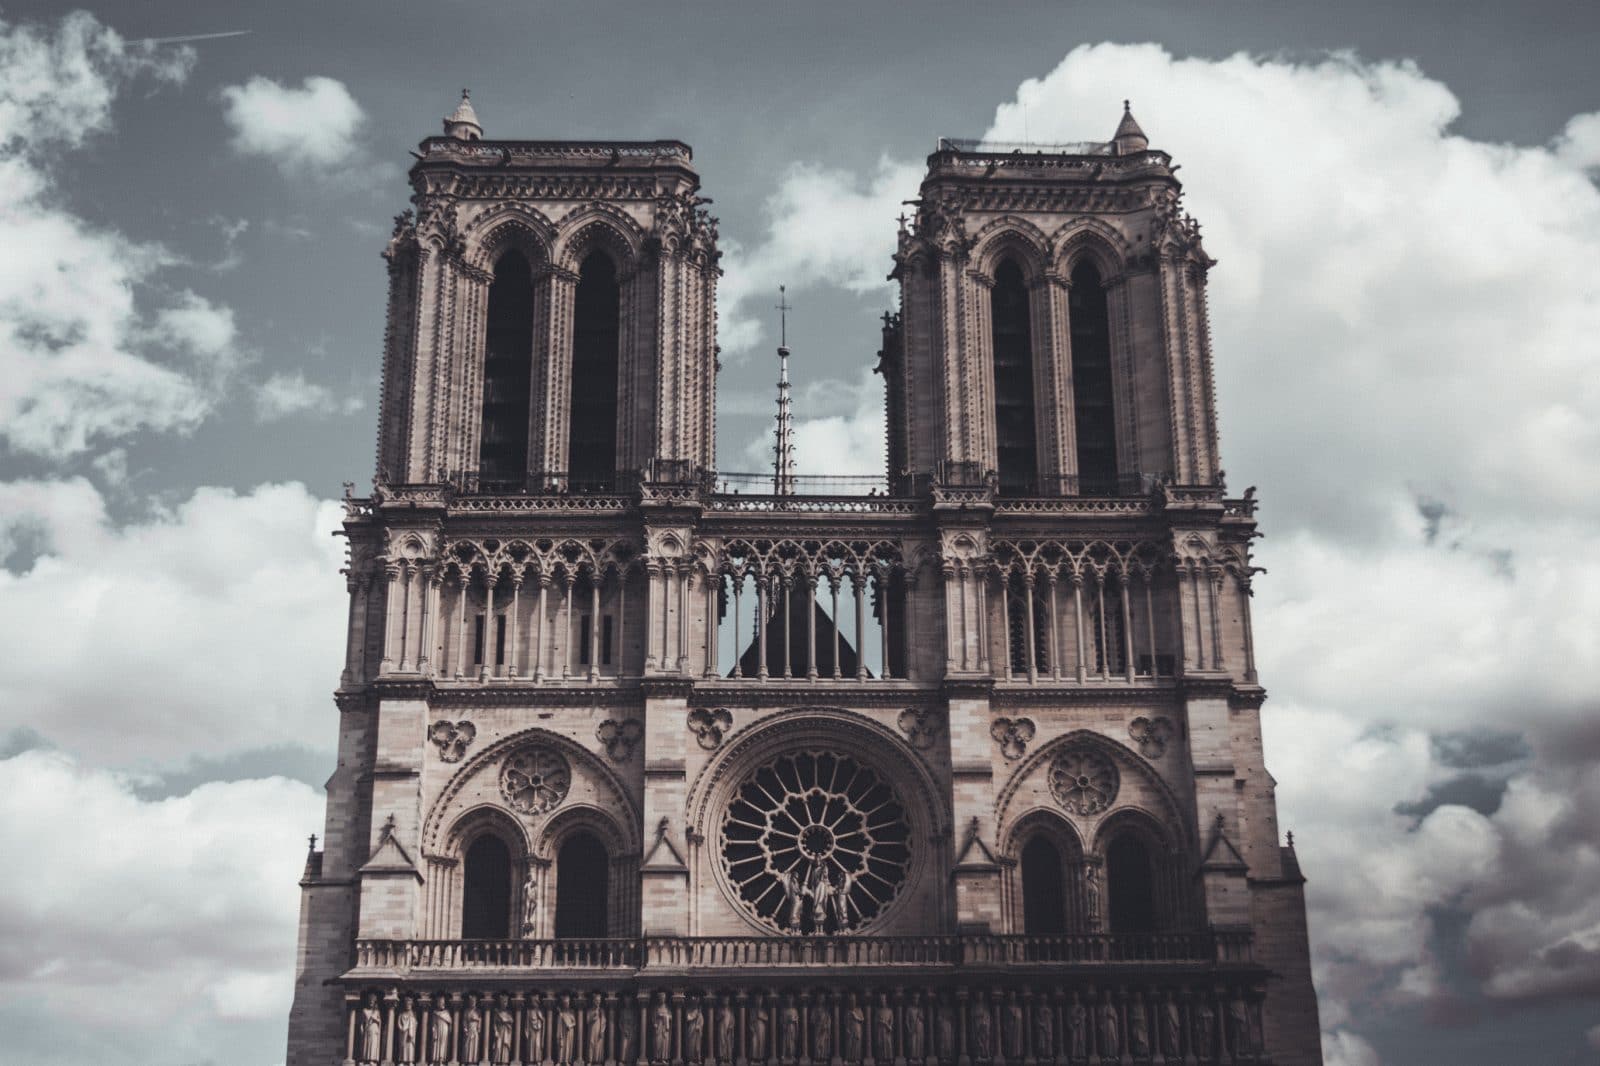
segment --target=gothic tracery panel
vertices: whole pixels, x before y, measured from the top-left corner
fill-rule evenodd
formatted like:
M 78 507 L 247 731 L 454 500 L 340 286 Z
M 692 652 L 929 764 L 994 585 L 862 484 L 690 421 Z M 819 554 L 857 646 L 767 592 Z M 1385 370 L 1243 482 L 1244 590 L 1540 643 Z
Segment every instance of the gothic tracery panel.
M 1065 809 L 1081 816 L 1093 815 L 1108 809 L 1116 797 L 1120 783 L 1119 772 L 1114 762 L 1104 754 L 1085 747 L 1070 747 L 1057 754 L 1050 764 L 1049 781 L 1052 794 Z
M 559 753 L 544 746 L 530 746 L 511 753 L 503 764 L 499 779 L 501 792 L 510 806 L 519 811 L 531 814 L 549 812 L 566 798 L 571 785 L 571 771 L 566 759 Z

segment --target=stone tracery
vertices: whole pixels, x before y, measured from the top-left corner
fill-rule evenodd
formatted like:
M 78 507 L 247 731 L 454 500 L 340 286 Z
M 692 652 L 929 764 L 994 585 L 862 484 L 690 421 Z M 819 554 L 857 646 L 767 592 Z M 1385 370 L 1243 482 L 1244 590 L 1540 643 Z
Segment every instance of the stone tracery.
M 534 745 L 513 752 L 507 756 L 500 773 L 499 781 L 502 794 L 511 807 L 524 813 L 545 813 L 555 808 L 566 798 L 571 785 L 571 770 L 565 758 L 559 753 L 547 747 Z

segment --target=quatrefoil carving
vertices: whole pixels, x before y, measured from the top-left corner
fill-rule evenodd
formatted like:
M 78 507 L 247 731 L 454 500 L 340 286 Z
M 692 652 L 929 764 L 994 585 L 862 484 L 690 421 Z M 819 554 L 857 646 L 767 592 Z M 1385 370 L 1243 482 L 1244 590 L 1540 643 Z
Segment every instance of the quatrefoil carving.
M 993 720 L 990 731 L 992 738 L 999 744 L 1006 759 L 1013 761 L 1022 757 L 1025 753 L 1027 745 L 1036 735 L 1036 728 L 1032 720 L 1025 717 L 1015 719 L 1000 717 Z
M 720 746 L 725 734 L 732 728 L 732 714 L 725 708 L 708 709 L 699 708 L 690 712 L 687 719 L 688 728 L 696 735 L 698 744 L 705 750 L 713 750 Z
M 944 726 L 937 711 L 931 708 L 922 708 L 909 708 L 901 712 L 897 721 L 898 727 L 907 737 L 912 746 L 918 749 L 930 748 Z
M 469 721 L 451 722 L 447 720 L 438 720 L 430 727 L 429 738 L 440 750 L 441 761 L 452 763 L 460 761 L 476 735 L 476 727 Z
M 1152 719 L 1141 716 L 1133 719 L 1129 726 L 1129 735 L 1138 745 L 1140 753 L 1148 759 L 1158 759 L 1164 754 L 1168 742 L 1174 734 L 1175 729 L 1171 720 L 1164 716 L 1159 716 Z
M 629 718 L 619 722 L 609 719 L 603 722 L 597 727 L 596 734 L 597 738 L 605 748 L 608 756 L 613 762 L 621 762 L 626 760 L 641 737 L 643 732 L 642 724 L 636 719 Z

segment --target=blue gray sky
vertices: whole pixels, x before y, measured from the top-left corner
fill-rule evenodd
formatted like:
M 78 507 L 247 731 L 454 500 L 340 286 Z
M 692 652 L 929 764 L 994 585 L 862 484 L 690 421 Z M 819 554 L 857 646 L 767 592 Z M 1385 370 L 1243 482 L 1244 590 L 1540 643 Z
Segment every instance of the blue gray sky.
M 26 875 L 0 880 L 0 1025 L 18 1062 L 281 1063 L 303 837 L 321 826 L 321 783 L 331 768 L 344 611 L 335 499 L 341 482 L 371 478 L 388 222 L 406 203 L 406 155 L 469 86 L 489 137 L 676 137 L 690 143 L 724 237 L 720 466 L 759 469 L 773 399 L 776 285 L 789 285 L 801 470 L 866 472 L 881 453 L 881 388 L 871 374 L 897 212 L 939 135 L 1074 141 L 1109 137 L 1126 96 L 1153 142 L 1181 162 L 1189 208 L 1206 226 L 1223 450 L 1232 488 L 1258 484 L 1263 502 L 1256 608 L 1270 765 L 1306 871 L 1328 1062 L 1338 1065 L 1600 1061 L 1600 779 L 1594 631 L 1600 619 L 1600 383 L 1593 340 L 1600 332 L 1600 85 L 1591 60 L 1600 12 L 1593 4 L 1338 3 L 762 4 L 125 2 L 80 11 L 45 3 L 0 5 L 0 648 L 0 845 Z

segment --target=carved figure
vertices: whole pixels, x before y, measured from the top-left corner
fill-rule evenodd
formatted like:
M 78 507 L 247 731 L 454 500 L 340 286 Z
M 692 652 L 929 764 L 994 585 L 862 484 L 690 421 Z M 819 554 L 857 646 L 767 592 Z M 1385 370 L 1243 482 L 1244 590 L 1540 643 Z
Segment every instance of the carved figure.
M 718 1016 L 718 1057 L 725 1064 L 732 1064 L 736 1058 L 735 1039 L 737 1018 L 734 1008 L 729 998 L 725 996 L 722 1001 Z
M 559 997 L 555 1023 L 555 1036 L 557 1048 L 557 1062 L 563 1066 L 571 1066 L 576 1048 L 577 1013 L 568 994 L 563 994 Z
M 880 993 L 878 1006 L 875 1012 L 874 1022 L 875 1036 L 875 1054 L 880 1061 L 889 1062 L 894 1059 L 894 1040 L 895 1018 L 893 1008 L 888 1004 L 886 996 Z
M 599 1066 L 607 1060 L 605 1054 L 607 1022 L 600 994 L 596 993 L 592 996 L 590 1008 L 585 1016 L 586 1035 L 586 1062 L 592 1066 Z
M 1148 1015 L 1142 998 L 1136 997 L 1128 1005 L 1128 1040 L 1130 1053 L 1136 1057 L 1147 1057 L 1150 1053 L 1150 1044 Z
M 377 1063 L 384 1057 L 382 1051 L 383 1021 L 381 1009 L 378 1005 L 378 996 L 374 993 L 368 993 L 359 1024 L 361 1036 L 360 1045 L 362 1062 Z
M 858 1002 L 854 993 L 850 993 L 844 1015 L 843 1047 L 845 1060 L 852 1063 L 861 1061 L 865 1024 L 865 1011 Z
M 783 873 L 780 884 L 783 896 L 782 909 L 785 916 L 783 923 L 789 927 L 799 929 L 802 919 L 805 891 L 797 868 L 798 862 Z
M 1208 1060 L 1212 1057 L 1214 1046 L 1215 1011 L 1207 1000 L 1200 999 L 1192 1011 L 1193 1038 L 1194 1044 L 1193 1050 L 1197 1057 L 1203 1060 Z
M 808 881 L 808 889 L 811 906 L 811 916 L 814 932 L 820 934 L 824 932 L 827 920 L 832 917 L 836 931 L 843 928 L 838 910 L 835 885 L 825 865 L 818 863 L 813 869 Z
M 1043 995 L 1033 1012 L 1033 1031 L 1034 1053 L 1039 1059 L 1049 1059 L 1055 1056 L 1054 1039 L 1054 1022 L 1052 1010 L 1047 999 Z
M 452 1060 L 451 1041 L 454 1022 L 443 994 L 435 995 L 433 1010 L 430 1015 L 430 1032 L 429 1061 L 434 1064 L 446 1064 Z
M 779 1011 L 780 1041 L 779 1057 L 784 1060 L 793 1061 L 798 1057 L 800 1020 L 798 1008 L 791 1002 L 789 1002 Z
M 753 1061 L 765 1061 L 767 1054 L 767 1043 L 768 1021 L 765 1009 L 758 996 L 749 1016 L 748 1032 L 749 1044 L 749 1058 Z
M 1176 1059 L 1181 1053 L 1182 1017 L 1180 1003 L 1174 998 L 1169 998 L 1163 1003 L 1162 1014 L 1162 1052 L 1165 1057 Z
M 1099 1049 L 1102 1059 L 1119 1056 L 1121 1049 L 1121 1027 L 1116 1006 L 1107 1000 L 1099 1009 Z
M 919 1061 L 925 1059 L 925 1015 L 920 995 L 915 995 L 904 1009 L 905 1054 L 908 1059 Z
M 992 1016 L 988 1003 L 980 999 L 974 1002 L 972 1009 L 973 1054 L 974 1060 L 987 1061 L 993 1058 Z
M 683 1040 L 684 1044 L 683 1057 L 688 1063 L 700 1062 L 703 1058 L 704 1031 L 705 1017 L 698 999 L 688 1001 L 683 1018 L 684 1030 Z
M 824 1061 L 831 1056 L 832 1026 L 832 1011 L 826 1002 L 819 1001 L 811 1010 L 812 1036 L 812 1055 L 815 1060 Z
M 946 1002 L 941 1000 L 936 1003 L 936 1053 L 941 1062 L 950 1063 L 956 1060 L 955 1020 L 953 1008 Z
M 525 883 L 523 891 L 522 931 L 524 937 L 530 937 L 534 935 L 537 927 L 537 886 L 534 876 L 530 873 Z
M 1243 998 L 1236 996 L 1228 1003 L 1228 1024 L 1232 1046 L 1236 1055 L 1248 1055 L 1254 1051 L 1253 1029 L 1248 1006 Z
M 633 1060 L 637 1033 L 637 1024 L 635 1011 L 631 1002 L 625 1000 L 620 1003 L 618 1012 L 617 1059 L 618 1063 L 628 1063 Z
M 664 992 L 657 992 L 656 1003 L 652 1013 L 652 1057 L 654 1061 L 666 1062 L 671 1060 L 671 1030 L 672 1022 L 671 1011 Z
M 416 1041 L 418 1022 L 413 1009 L 414 1000 L 409 995 L 403 999 L 402 1007 L 396 1019 L 396 1063 L 411 1064 L 417 1062 L 417 1045 Z
M 1068 1025 L 1070 1036 L 1070 1052 L 1074 1061 L 1087 1056 L 1088 1035 L 1087 1030 L 1088 1022 L 1086 1006 L 1075 999 L 1068 1013 Z
M 1090 929 L 1096 929 L 1099 925 L 1101 902 L 1101 895 L 1097 864 L 1087 862 L 1084 866 L 1083 881 L 1083 892 L 1086 914 Z
M 463 1013 L 462 1029 L 463 1045 L 461 1061 L 465 1064 L 478 1064 L 481 1060 L 481 1034 L 483 1021 L 482 1014 L 478 1009 L 476 996 L 469 996 L 467 1010 Z
M 514 1055 L 514 1038 L 515 1018 L 509 1007 L 509 997 L 504 993 L 499 993 L 495 1000 L 495 1005 L 490 1022 L 490 1060 L 497 1066 L 510 1063 Z
M 1009 992 L 1002 1019 L 1002 1037 L 1004 1052 L 1009 1059 L 1020 1059 L 1023 1055 L 1023 1045 L 1025 1018 L 1024 1007 L 1016 1000 L 1015 994 Z
M 544 1060 L 545 1011 L 542 1004 L 536 999 L 529 1007 L 525 1021 L 525 1042 L 527 1050 L 527 1063 L 538 1063 Z

